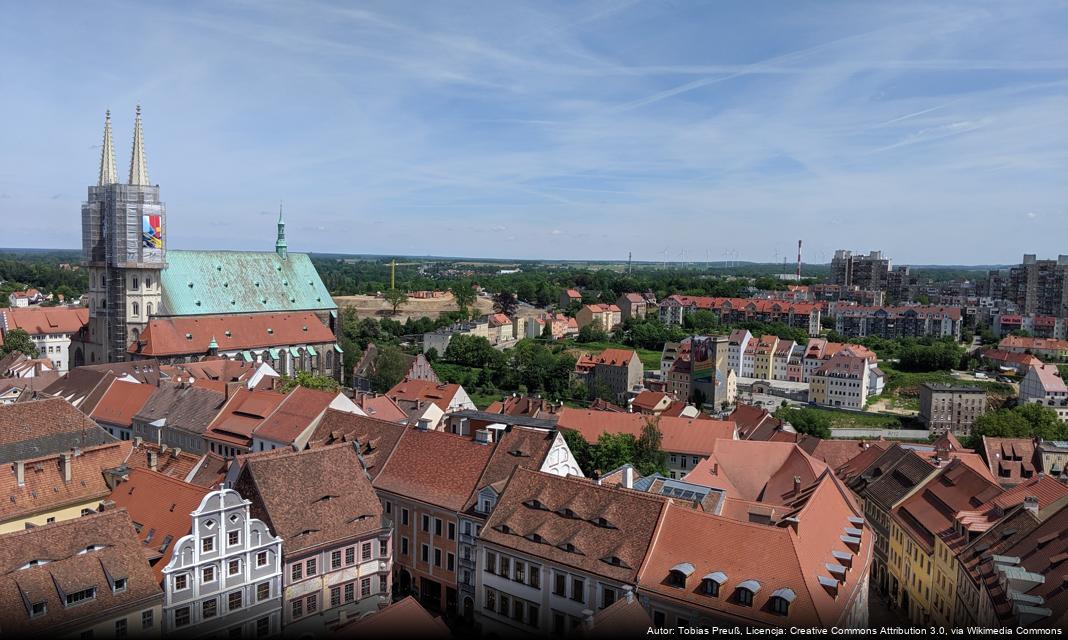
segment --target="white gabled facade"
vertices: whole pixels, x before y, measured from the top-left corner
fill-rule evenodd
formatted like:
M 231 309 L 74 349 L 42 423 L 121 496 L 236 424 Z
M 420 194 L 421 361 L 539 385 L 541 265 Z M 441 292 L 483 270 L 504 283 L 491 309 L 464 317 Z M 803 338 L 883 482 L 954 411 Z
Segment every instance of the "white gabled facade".
M 214 634 L 238 634 L 242 637 L 261 637 L 277 635 L 281 632 L 282 576 L 282 539 L 272 534 L 264 522 L 250 517 L 249 502 L 231 489 L 221 489 L 207 494 L 192 515 L 192 533 L 178 540 L 171 562 L 163 569 L 164 606 L 163 611 L 164 636 L 182 632 L 197 637 L 209 637 Z

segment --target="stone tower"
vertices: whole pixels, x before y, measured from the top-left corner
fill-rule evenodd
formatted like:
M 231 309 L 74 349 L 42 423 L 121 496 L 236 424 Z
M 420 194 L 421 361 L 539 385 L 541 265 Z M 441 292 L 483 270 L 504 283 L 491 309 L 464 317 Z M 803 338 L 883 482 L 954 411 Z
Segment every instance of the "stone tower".
M 165 266 L 166 213 L 164 204 L 159 200 L 159 187 L 149 182 L 144 146 L 140 106 L 137 106 L 128 183 L 120 183 L 116 172 L 109 111 L 106 117 L 97 186 L 89 186 L 87 200 L 82 207 L 82 263 L 87 269 L 90 281 L 88 299 L 90 318 L 87 332 L 72 343 L 73 365 L 125 361 L 129 345 L 138 339 L 152 314 L 159 310 L 162 292 L 160 273 Z

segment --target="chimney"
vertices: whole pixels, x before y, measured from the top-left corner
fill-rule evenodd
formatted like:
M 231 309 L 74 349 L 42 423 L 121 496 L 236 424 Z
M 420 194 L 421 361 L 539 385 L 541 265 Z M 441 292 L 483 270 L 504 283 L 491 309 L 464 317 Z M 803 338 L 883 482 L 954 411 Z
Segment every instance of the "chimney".
M 156 451 L 148 451 L 148 466 L 151 471 L 156 471 L 158 464 L 158 455 Z
M 601 471 L 599 469 L 595 469 L 592 473 L 592 479 L 596 485 L 602 485 L 601 475 Z
M 483 428 L 485 429 L 480 429 L 475 432 L 475 442 L 482 444 L 491 444 L 493 441 L 493 435 L 491 430 Z
M 627 466 L 629 467 L 624 468 L 623 477 L 623 487 L 629 489 L 633 489 L 634 479 L 634 468 Z
M 139 436 L 134 438 L 134 447 L 139 449 L 142 443 L 142 437 Z
M 634 602 L 634 590 L 633 586 L 629 585 L 624 585 L 623 588 L 624 596 L 624 600 L 629 603 Z
M 416 426 L 419 431 L 428 431 L 429 429 L 430 420 L 424 417 L 425 418 L 419 418 Z
M 718 462 L 712 464 L 711 473 L 713 475 L 718 475 Z
M 72 455 L 69 453 L 63 453 L 62 455 L 61 466 L 65 482 L 70 482 L 72 477 L 72 471 L 71 467 Z
M 173 454 L 172 454 L 175 459 L 179 458 L 181 452 L 181 448 L 176 447 L 173 451 Z
M 801 478 L 798 474 L 793 477 L 793 491 L 795 495 L 799 493 L 801 488 Z
M 1025 496 L 1023 503 L 1025 509 L 1033 514 L 1037 514 L 1039 509 L 1039 502 L 1037 497 L 1033 496 Z
M 17 484 L 17 486 L 21 487 L 25 485 L 25 463 L 22 461 L 15 461 L 15 469 Z

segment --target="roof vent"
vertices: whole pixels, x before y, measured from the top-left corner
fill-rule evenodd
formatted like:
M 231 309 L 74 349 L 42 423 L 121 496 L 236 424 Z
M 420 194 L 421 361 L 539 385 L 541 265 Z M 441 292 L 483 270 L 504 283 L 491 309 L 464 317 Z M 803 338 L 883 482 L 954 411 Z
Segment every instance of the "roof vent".
M 199 299 L 195 301 L 195 305 L 199 307 L 200 305 L 201 307 L 201 302 Z
M 187 284 L 187 285 L 189 288 L 193 288 L 193 286 L 194 286 L 192 281 L 188 281 Z
M 192 334 L 187 332 L 185 336 L 187 340 L 191 340 L 192 338 Z
M 222 271 L 222 266 L 221 264 L 216 266 L 217 271 Z
M 268 328 L 267 331 L 268 334 L 273 334 L 273 328 Z
M 254 286 L 258 287 L 260 286 L 260 282 L 259 281 L 255 281 L 254 284 Z

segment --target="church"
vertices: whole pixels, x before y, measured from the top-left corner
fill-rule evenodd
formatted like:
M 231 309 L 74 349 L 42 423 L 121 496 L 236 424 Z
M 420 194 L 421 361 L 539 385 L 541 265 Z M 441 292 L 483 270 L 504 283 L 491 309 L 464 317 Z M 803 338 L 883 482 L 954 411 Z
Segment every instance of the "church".
M 341 379 L 341 349 L 337 342 L 337 308 L 307 254 L 289 252 L 285 236 L 285 224 L 279 211 L 275 251 L 168 250 L 167 212 L 158 187 L 149 181 L 142 126 L 141 109 L 137 107 L 128 180 L 120 183 L 116 169 L 110 115 L 106 115 L 97 184 L 88 188 L 88 199 L 82 206 L 82 264 L 89 274 L 88 324 L 71 339 L 71 359 L 74 366 L 153 358 L 164 364 L 195 361 L 205 357 L 216 356 L 268 364 L 284 376 L 306 371 Z

